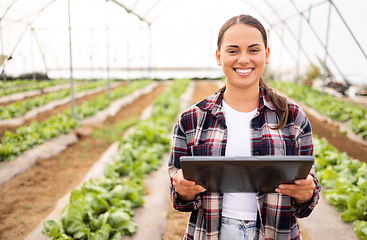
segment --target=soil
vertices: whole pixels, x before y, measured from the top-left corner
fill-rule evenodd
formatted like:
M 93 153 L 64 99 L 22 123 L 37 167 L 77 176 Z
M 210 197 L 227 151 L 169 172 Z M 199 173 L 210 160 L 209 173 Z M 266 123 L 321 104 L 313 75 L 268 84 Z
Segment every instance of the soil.
M 347 152 L 348 156 L 352 157 L 361 161 L 367 162 L 367 147 L 364 145 L 348 139 L 345 133 L 340 132 L 339 128 L 337 126 L 330 124 L 325 121 L 319 120 L 314 116 L 306 112 L 306 113 L 310 120 L 313 132 L 316 135 L 320 138 L 326 138 L 329 144 L 338 149 L 339 152 Z
M 184 233 L 189 219 L 190 213 L 180 212 L 174 209 L 171 205 L 167 216 L 166 230 L 163 236 L 162 240 L 176 240 L 181 239 Z M 210 83 L 211 82 L 197 81 L 195 89 L 193 95 L 192 104 L 201 100 L 215 92 L 219 89 L 218 85 Z
M 0 239 L 16 240 L 24 239 L 54 208 L 58 200 L 65 194 L 73 189 L 83 178 L 93 164 L 98 160 L 101 155 L 111 144 L 104 140 L 87 136 L 80 136 L 80 140 L 56 156 L 46 160 L 38 160 L 35 165 L 24 173 L 15 177 L 0 187 Z M 352 156 L 361 160 L 367 156 L 365 146 L 358 147 L 356 143 L 349 141 L 344 135 L 339 135 L 338 131 L 327 123 L 321 121 L 309 115 L 314 133 L 321 137 L 322 136 L 326 137 L 331 144 L 341 149 L 346 149 L 341 151 L 347 151 L 348 155 Z M 154 99 L 158 94 L 164 90 L 165 86 L 161 85 L 151 93 L 143 96 L 136 100 L 130 105 L 125 107 L 114 117 L 107 120 L 103 126 L 111 126 L 118 122 L 128 121 L 133 118 L 138 118 L 142 112 Z M 167 216 L 167 222 L 166 231 L 163 237 L 164 240 L 169 240 L 180 239 L 185 231 L 186 225 L 188 221 L 189 213 L 178 212 L 171 207 Z M 203 81 L 199 81 L 196 85 L 192 102 L 196 102 L 204 98 L 219 89 L 216 83 Z M 303 239 L 308 239 L 306 233 L 302 233 Z

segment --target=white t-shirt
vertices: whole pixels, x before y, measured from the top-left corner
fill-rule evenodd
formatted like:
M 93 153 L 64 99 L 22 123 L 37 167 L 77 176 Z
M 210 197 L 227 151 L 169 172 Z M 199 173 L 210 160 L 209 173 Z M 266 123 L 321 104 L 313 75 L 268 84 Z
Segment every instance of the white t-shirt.
M 250 121 L 255 116 L 257 109 L 250 112 L 240 112 L 233 109 L 223 100 L 224 113 L 228 132 L 228 135 L 225 156 L 251 156 L 250 129 Z M 257 212 L 256 193 L 224 193 L 223 199 L 222 214 L 223 216 L 237 219 L 250 221 L 251 220 L 256 220 Z

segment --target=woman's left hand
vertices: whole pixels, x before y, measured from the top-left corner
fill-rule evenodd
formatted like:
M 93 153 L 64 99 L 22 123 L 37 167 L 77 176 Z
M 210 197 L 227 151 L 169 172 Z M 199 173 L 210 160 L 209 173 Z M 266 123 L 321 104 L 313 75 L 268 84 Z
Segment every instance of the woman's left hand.
M 306 179 L 302 179 L 298 180 L 295 181 L 295 184 L 282 184 L 278 186 L 278 187 L 275 191 L 281 194 L 286 195 L 287 195 L 294 198 L 297 205 L 301 205 L 307 202 L 312 198 L 315 187 L 314 181 L 312 176 L 309 174 Z

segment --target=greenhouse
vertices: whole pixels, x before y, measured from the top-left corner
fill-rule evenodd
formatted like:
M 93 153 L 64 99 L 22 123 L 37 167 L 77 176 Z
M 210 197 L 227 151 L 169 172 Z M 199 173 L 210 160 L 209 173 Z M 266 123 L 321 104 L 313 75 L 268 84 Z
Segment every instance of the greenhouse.
M 313 176 L 313 192 L 302 204 L 309 204 L 313 210 L 303 217 L 290 212 L 302 239 L 367 239 L 367 34 L 365 30 L 367 2 L 363 0 L 344 1 L 340 0 L 233 0 L 229 1 L 203 0 L 0 0 L 0 7 L 0 212 L 0 239 L 129 239 L 174 240 L 191 234 L 187 223 L 197 215 L 185 205 L 177 207 L 170 202 L 176 197 L 182 200 L 176 173 L 171 175 L 171 169 L 182 172 L 175 161 L 176 155 L 222 155 L 231 156 L 235 131 L 231 131 L 230 113 L 252 113 L 247 128 L 248 150 L 234 151 L 242 157 L 258 155 L 256 141 L 265 142 L 278 149 L 260 151 L 260 155 L 312 155 L 313 164 L 303 179 Z M 211 116 L 224 116 L 222 125 L 206 129 L 185 130 L 198 120 L 187 123 L 189 111 L 204 111 Z M 266 202 L 276 195 L 278 211 L 284 207 L 281 202 L 284 197 L 293 201 L 288 207 L 299 207 L 299 198 L 278 188 L 289 182 L 283 181 L 264 194 L 257 186 L 251 196 L 265 196 Z M 277 239 L 262 224 L 265 210 L 255 209 L 257 238 Z M 257 141 L 253 135 L 261 127 L 254 127 L 259 115 L 263 114 L 262 104 L 268 107 L 275 116 L 263 115 L 268 129 Z M 221 26 L 233 17 L 246 14 L 255 17 L 264 27 L 264 34 L 255 23 L 240 22 L 239 18 L 226 28 Z M 208 191 L 192 195 L 200 202 L 218 195 Z M 203 107 L 206 103 L 207 108 L 219 105 L 222 109 L 219 115 Z M 218 240 L 217 233 L 208 233 L 205 225 L 200 233 Z M 228 192 L 219 191 L 218 196 L 224 196 L 224 208 L 228 208 Z M 301 114 L 306 120 L 299 126 L 296 117 Z M 200 204 L 198 211 L 213 211 Z M 187 133 L 184 147 L 178 143 L 183 137 Z M 222 100 L 210 105 L 213 96 Z M 280 228 L 285 222 L 277 222 L 273 229 Z M 303 137 L 312 143 L 302 146 Z M 193 137 L 200 145 L 190 146 Z M 299 152 L 287 149 L 292 143 Z M 222 204 L 217 210 L 222 218 Z M 203 236 L 196 232 L 195 239 Z M 271 99 L 268 88 L 275 97 Z M 314 198 L 317 206 L 310 204 Z M 212 177 L 203 171 L 204 177 Z M 218 151 L 219 144 L 225 145 Z M 223 139 L 218 136 L 224 132 Z

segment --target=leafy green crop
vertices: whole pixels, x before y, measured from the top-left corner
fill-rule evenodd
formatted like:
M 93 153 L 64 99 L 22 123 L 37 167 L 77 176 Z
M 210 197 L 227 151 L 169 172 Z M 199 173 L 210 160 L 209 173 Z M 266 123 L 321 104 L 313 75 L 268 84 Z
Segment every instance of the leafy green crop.
M 366 225 L 361 224 L 366 221 L 367 221 L 367 163 L 351 158 L 344 153 L 340 154 L 335 148 L 330 146 L 325 139 L 319 139 L 314 137 L 315 152 L 314 150 L 316 175 L 321 184 L 326 188 L 323 192 L 327 201 L 335 207 L 338 211 L 342 212 L 341 220 L 345 222 L 350 222 L 354 221 L 354 229 L 358 237 L 362 239 L 367 239 L 367 232 Z M 361 221 L 362 223 L 356 223 Z
M 29 111 L 36 107 L 44 106 L 52 101 L 64 98 L 70 95 L 70 89 L 61 90 L 56 92 L 52 92 L 38 97 L 32 98 L 27 99 L 22 101 L 18 101 L 5 107 L 0 106 L 0 120 L 24 116 L 28 111 Z M 92 89 L 105 84 L 104 81 L 95 81 L 97 82 L 92 82 L 81 85 L 75 87 L 74 91 L 77 93 L 88 89 Z
M 78 121 L 93 115 L 110 105 L 111 101 L 106 95 L 101 95 L 88 102 L 83 102 L 83 104 L 74 108 L 75 112 L 76 118 L 72 118 L 70 110 L 65 110 L 63 113 L 55 115 L 42 122 L 43 123 L 34 122 L 29 126 L 22 126 L 17 129 L 15 133 L 7 131 L 5 132 L 0 145 L 0 161 L 7 161 L 27 150 L 35 145 L 40 144 L 54 137 L 67 133 L 79 125 Z M 148 81 L 136 81 L 126 87 L 114 89 L 112 92 L 113 99 L 121 98 L 132 92 L 149 84 L 152 81 L 146 80 Z
M 367 221 L 355 221 L 353 224 L 354 231 L 356 232 L 357 237 L 361 240 L 367 240 Z
M 279 82 L 271 81 L 267 84 L 282 92 L 291 98 L 295 100 L 303 102 L 306 105 L 314 109 L 321 114 L 329 117 L 334 120 L 342 122 L 347 122 L 353 131 L 354 132 L 362 137 L 362 138 L 367 139 L 367 109 L 361 106 L 358 106 L 348 102 L 341 100 L 336 99 L 326 93 L 325 93 L 323 97 L 321 92 L 310 87 L 306 85 L 301 85 L 293 83 L 287 82 Z
M 17 80 L 4 82 L 0 81 L 0 96 L 11 95 L 9 94 L 34 90 L 41 90 L 47 87 L 68 83 L 70 81 L 68 80 L 57 79 L 55 80 L 40 81 L 32 80 Z
M 159 115 L 152 114 L 152 117 L 147 120 L 139 122 L 134 132 L 120 140 L 118 153 L 115 157 L 113 163 L 108 164 L 105 169 L 106 174 L 96 182 L 91 180 L 83 185 L 82 190 L 74 190 L 71 195 L 70 200 L 70 204 L 65 208 L 59 221 L 51 220 L 45 221 L 43 232 L 53 239 L 57 240 L 64 239 L 93 239 L 120 240 L 123 235 L 131 235 L 135 233 L 138 225 L 131 220 L 133 213 L 131 208 L 143 205 L 143 197 L 144 191 L 142 181 L 146 175 L 160 166 L 160 160 L 165 152 L 169 151 L 170 143 L 168 137 L 173 119 L 173 111 L 177 115 L 179 109 L 177 104 L 179 95 L 184 91 L 188 84 L 189 80 L 175 80 L 171 85 L 170 89 L 159 96 L 154 103 L 153 108 L 153 112 L 159 112 Z M 169 99 L 169 101 L 164 101 L 161 99 Z

